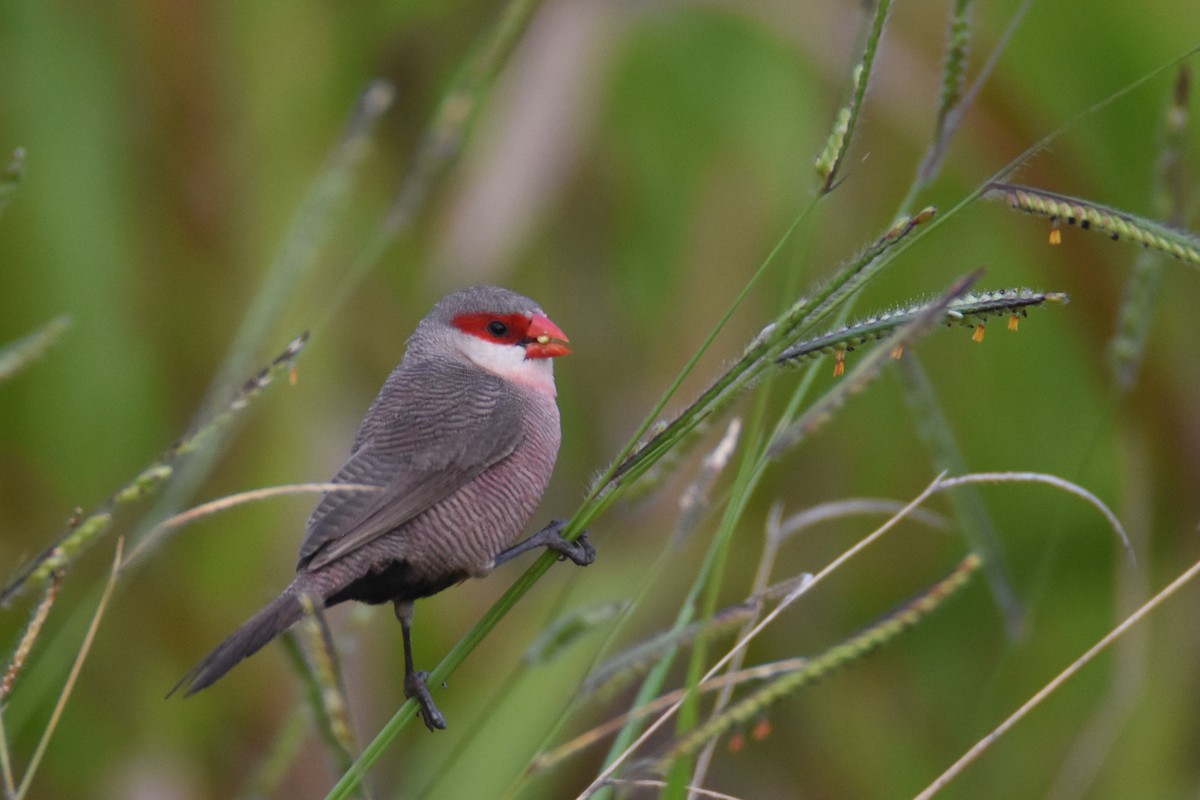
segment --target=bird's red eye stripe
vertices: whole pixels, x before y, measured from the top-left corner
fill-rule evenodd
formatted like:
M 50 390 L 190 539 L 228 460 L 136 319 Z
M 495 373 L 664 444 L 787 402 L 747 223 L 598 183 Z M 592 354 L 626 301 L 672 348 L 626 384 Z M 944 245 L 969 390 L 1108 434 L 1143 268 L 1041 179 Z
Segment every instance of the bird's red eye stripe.
M 527 333 L 531 321 L 529 317 L 519 314 L 464 313 L 454 317 L 452 322 L 455 327 L 464 332 L 487 341 L 506 344 L 520 344 L 528 339 Z

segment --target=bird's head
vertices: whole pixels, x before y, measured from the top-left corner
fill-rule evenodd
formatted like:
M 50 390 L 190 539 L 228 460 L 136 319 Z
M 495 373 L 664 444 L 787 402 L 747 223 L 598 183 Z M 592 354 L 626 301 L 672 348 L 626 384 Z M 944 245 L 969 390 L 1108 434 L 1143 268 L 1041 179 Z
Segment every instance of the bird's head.
M 420 324 L 409 343 L 409 351 L 449 348 L 450 355 L 512 382 L 554 395 L 552 359 L 570 353 L 566 335 L 541 309 L 533 300 L 511 291 L 497 287 L 482 286 L 460 290 L 442 299 Z

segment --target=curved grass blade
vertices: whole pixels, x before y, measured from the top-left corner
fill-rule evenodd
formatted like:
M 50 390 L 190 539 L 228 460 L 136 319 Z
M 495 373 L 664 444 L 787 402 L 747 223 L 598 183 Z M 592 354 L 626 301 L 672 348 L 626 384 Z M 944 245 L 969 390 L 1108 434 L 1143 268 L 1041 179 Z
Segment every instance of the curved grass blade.
M 313 493 L 326 494 L 336 492 L 377 492 L 382 488 L 371 484 L 337 483 L 329 482 L 279 485 L 236 493 L 200 504 L 159 523 L 144 536 L 126 557 L 122 570 L 148 554 L 160 541 L 162 537 L 175 530 L 202 518 L 242 505 L 280 496 Z
M 1063 478 L 1051 474 L 1032 472 L 996 472 L 994 473 L 974 473 L 942 479 L 939 483 L 939 490 L 944 491 L 953 487 L 977 483 L 988 484 L 1011 483 L 1040 483 L 1051 486 L 1082 499 L 1101 513 L 1126 552 L 1132 564 L 1136 562 L 1135 554 L 1128 534 L 1114 512 L 1096 495 L 1079 485 Z

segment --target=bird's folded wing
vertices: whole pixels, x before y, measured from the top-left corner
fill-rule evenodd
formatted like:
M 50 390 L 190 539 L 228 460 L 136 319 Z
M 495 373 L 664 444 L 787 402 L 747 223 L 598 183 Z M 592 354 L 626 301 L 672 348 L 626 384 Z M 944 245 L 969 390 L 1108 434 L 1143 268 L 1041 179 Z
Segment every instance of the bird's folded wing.
M 306 536 L 300 551 L 298 569 L 316 569 L 403 525 L 512 453 L 523 439 L 521 411 L 508 393 L 469 391 L 458 394 L 452 406 L 426 402 L 421 406 L 375 420 L 374 432 L 363 439 L 356 451 L 335 477 L 333 482 L 366 484 L 378 487 L 376 491 L 338 491 L 327 493 L 311 516 Z

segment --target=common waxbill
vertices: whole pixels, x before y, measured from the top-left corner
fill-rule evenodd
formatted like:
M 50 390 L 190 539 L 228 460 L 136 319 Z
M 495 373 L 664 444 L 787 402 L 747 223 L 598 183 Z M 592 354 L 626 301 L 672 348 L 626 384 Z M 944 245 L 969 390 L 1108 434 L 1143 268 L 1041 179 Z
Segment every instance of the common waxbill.
M 446 727 L 426 685 L 427 673 L 414 670 L 410 634 L 414 600 L 430 596 L 469 577 L 483 577 L 500 563 L 542 545 L 583 566 L 592 562 L 596 554 L 584 535 L 572 543 L 562 539 L 558 520 L 519 544 L 514 544 L 535 510 L 550 479 L 560 442 L 560 427 L 551 359 L 569 353 L 566 336 L 531 299 L 499 287 L 472 287 L 451 294 L 439 301 L 411 334 L 403 360 L 391 374 L 362 421 L 349 457 L 332 482 L 375 486 L 378 490 L 326 492 L 309 519 L 295 578 L 280 595 L 238 629 L 180 681 L 190 695 L 208 686 L 302 617 L 301 595 L 327 607 L 351 599 L 373 604 L 392 602 L 402 628 L 405 657 L 405 695 L 417 698 L 425 724 L 431 729 Z

